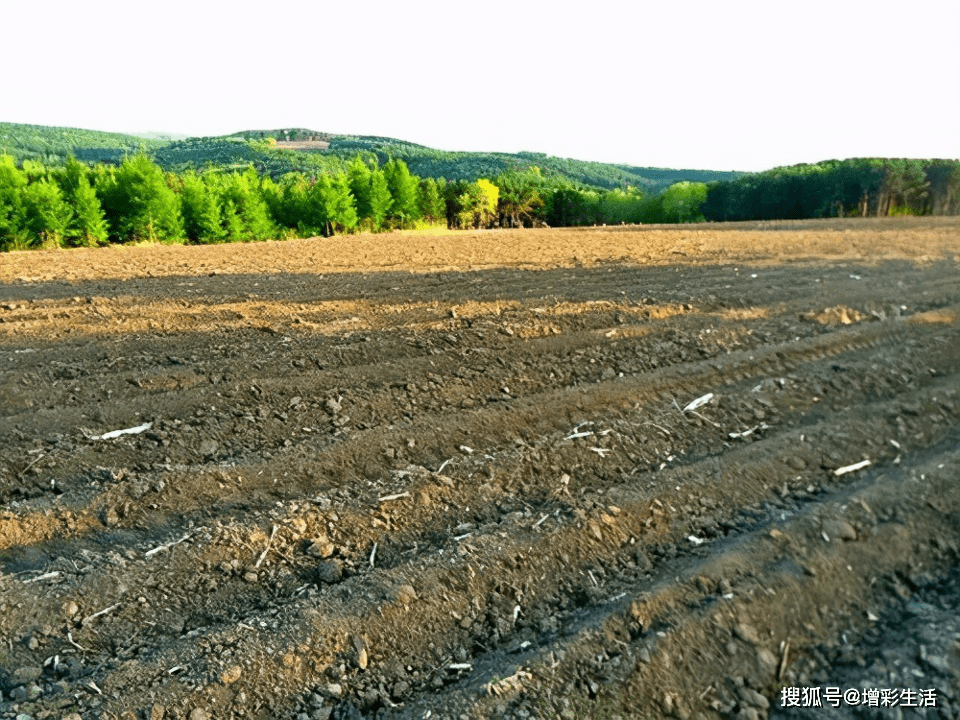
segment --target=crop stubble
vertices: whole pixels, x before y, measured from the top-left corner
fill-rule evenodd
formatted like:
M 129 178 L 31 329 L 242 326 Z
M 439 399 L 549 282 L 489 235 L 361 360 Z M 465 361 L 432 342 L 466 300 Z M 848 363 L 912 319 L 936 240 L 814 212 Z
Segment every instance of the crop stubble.
M 959 221 L 906 219 L 657 228 L 607 228 L 348 237 L 250 245 L 125 248 L 0 255 L 0 716 L 100 718 L 347 717 L 760 717 L 778 713 L 781 686 L 809 685 L 889 652 L 908 603 L 924 599 L 955 610 L 960 526 Z M 915 684 L 939 687 L 942 713 L 952 713 L 960 647 L 944 625 L 946 665 Z M 147 431 L 99 441 L 104 432 L 148 424 Z M 681 409 L 707 392 L 715 397 L 697 410 Z M 835 472 L 864 460 L 871 463 L 852 473 Z

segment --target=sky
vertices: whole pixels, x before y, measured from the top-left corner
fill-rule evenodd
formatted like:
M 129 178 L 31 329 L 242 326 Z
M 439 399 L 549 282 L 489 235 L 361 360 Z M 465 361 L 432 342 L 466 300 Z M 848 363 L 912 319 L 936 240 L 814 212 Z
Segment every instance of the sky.
M 553 156 L 654 167 L 755 171 L 796 163 L 864 156 L 960 158 L 960 0 L 737 0 L 472 0 L 466 1 L 304 0 L 0 0 L 0 121 L 137 133 L 157 131 L 197 136 L 227 134 L 242 130 L 304 127 L 323 132 L 389 136 L 445 150 L 543 152 Z

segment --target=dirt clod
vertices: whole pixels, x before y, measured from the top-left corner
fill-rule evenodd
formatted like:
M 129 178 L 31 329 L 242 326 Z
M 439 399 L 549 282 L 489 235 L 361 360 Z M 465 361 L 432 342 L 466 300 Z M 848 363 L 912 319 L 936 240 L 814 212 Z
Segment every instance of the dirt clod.
M 334 545 L 329 540 L 324 537 L 313 541 L 309 544 L 306 551 L 308 555 L 321 558 L 328 558 L 333 555 L 336 549 Z
M 342 578 L 343 574 L 343 570 L 341 562 L 337 560 L 328 560 L 318 563 L 316 569 L 316 577 L 318 582 L 322 583 L 333 584 L 339 582 Z
M 239 680 L 242 674 L 242 668 L 238 665 L 233 665 L 223 671 L 220 677 L 221 682 L 226 685 L 229 685 Z

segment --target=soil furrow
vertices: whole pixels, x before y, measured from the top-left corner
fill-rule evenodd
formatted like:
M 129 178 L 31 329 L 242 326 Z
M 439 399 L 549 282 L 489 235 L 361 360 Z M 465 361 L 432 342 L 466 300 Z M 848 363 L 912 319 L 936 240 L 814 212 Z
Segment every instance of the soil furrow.
M 780 705 L 782 687 L 887 679 L 937 690 L 939 718 L 954 718 L 960 658 L 956 653 L 952 575 L 960 565 L 960 292 L 956 222 L 903 221 L 462 234 L 338 239 L 245 246 L 9 254 L 0 272 L 0 717 L 180 720 L 207 718 L 697 718 L 794 716 Z M 138 431 L 103 441 L 95 436 L 125 427 Z

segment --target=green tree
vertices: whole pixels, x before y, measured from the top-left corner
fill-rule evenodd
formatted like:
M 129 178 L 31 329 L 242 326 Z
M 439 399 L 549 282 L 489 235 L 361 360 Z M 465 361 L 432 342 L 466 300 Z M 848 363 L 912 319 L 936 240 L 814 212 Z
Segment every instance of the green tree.
M 354 201 L 346 174 L 341 173 L 334 175 L 321 175 L 310 189 L 308 194 L 306 215 L 312 227 L 321 228 L 324 235 L 331 235 L 351 230 L 357 226 L 358 220 Z
M 376 231 L 380 231 L 393 202 L 387 180 L 384 172 L 376 166 L 372 167 L 358 154 L 349 165 L 347 175 L 350 191 L 353 197 L 357 216 L 365 229 Z
M 108 230 L 103 209 L 91 182 L 91 174 L 88 167 L 71 156 L 67 161 L 62 171 L 56 177 L 66 201 L 73 208 L 74 214 L 65 234 L 68 243 L 77 246 L 96 246 L 108 243 Z
M 181 202 L 185 233 L 192 242 L 211 243 L 222 240 L 225 236 L 225 229 L 222 224 L 221 208 L 218 193 L 193 171 L 189 171 L 182 176 Z
M 419 218 L 418 195 L 418 181 L 410 172 L 406 164 L 400 160 L 392 160 L 384 165 L 383 170 L 392 199 L 392 203 L 386 218 L 397 227 L 403 227 Z
M 272 220 L 264 198 L 260 191 L 259 179 L 254 169 L 250 168 L 243 173 L 233 173 L 219 177 L 217 183 L 217 193 L 221 211 L 221 224 L 227 241 L 253 240 L 263 240 L 271 238 L 277 234 L 277 229 Z
M 960 162 L 953 160 L 932 160 L 925 165 L 924 170 L 930 190 L 930 212 L 934 215 L 955 215 L 960 213 Z
M 458 180 L 438 185 L 438 189 L 442 194 L 446 210 L 448 227 L 453 229 L 467 227 L 464 223 L 472 222 L 473 215 L 471 207 L 474 201 L 471 197 L 471 188 L 473 184 L 467 181 Z
M 703 183 L 684 181 L 670 186 L 662 195 L 662 203 L 664 218 L 667 222 L 683 223 L 688 222 L 702 222 L 704 218 L 701 208 L 707 198 L 707 186 Z
M 495 180 L 499 190 L 499 212 L 502 225 L 510 227 L 521 227 L 525 225 L 532 225 L 543 220 L 544 194 L 544 180 L 538 167 L 534 167 L 524 172 L 513 170 L 498 175 Z
M 49 169 L 41 162 L 30 159 L 25 159 L 21 164 L 21 170 L 29 183 L 43 179 L 49 179 Z
M 419 201 L 420 216 L 434 223 L 446 220 L 446 207 L 440 194 L 440 191 L 436 182 L 433 178 L 427 178 L 421 180 L 419 184 Z
M 332 234 L 349 231 L 356 227 L 358 223 L 357 213 L 355 204 L 346 175 L 342 173 L 324 177 L 327 181 L 321 191 L 324 197 L 327 213 L 327 219 Z
M 16 167 L 13 156 L 0 153 L 0 249 L 4 250 L 23 249 L 27 247 L 29 234 L 25 225 L 25 212 L 22 193 L 27 184 L 26 176 Z
M 564 184 L 555 188 L 550 195 L 548 214 L 548 222 L 552 227 L 596 225 L 600 220 L 599 197 L 597 192 Z
M 288 173 L 281 178 L 278 195 L 274 200 L 274 205 L 271 209 L 273 216 L 281 226 L 297 230 L 301 236 L 306 237 L 321 233 L 325 219 L 318 224 L 313 223 L 309 215 L 309 198 L 310 184 L 305 176 L 300 173 Z M 271 193 L 265 193 L 265 197 L 269 200 Z
M 628 188 L 625 190 L 617 189 L 606 192 L 601 195 L 599 201 L 599 206 L 601 221 L 606 224 L 643 223 L 648 202 L 642 191 L 636 188 Z
M 482 179 L 475 182 L 460 181 L 448 184 L 446 189 L 448 222 L 450 227 L 467 229 L 472 228 L 482 228 L 491 226 L 497 218 L 497 209 L 499 188 L 488 180 Z
M 22 191 L 25 213 L 26 229 L 33 237 L 33 244 L 58 247 L 63 243 L 67 230 L 74 216 L 73 209 L 65 200 L 59 186 L 51 180 L 44 179 L 29 183 Z
M 94 189 L 87 178 L 83 178 L 68 192 L 68 200 L 72 203 L 74 210 L 74 218 L 68 229 L 68 236 L 73 244 L 84 246 L 94 246 L 108 244 L 109 231 L 103 209 Z
M 291 200 L 302 198 L 302 208 L 300 216 L 300 227 L 304 234 L 326 236 L 332 234 L 328 201 L 331 195 L 329 177 L 321 176 L 312 183 L 308 183 L 305 179 L 290 186 Z
M 140 153 L 125 159 L 116 172 L 99 176 L 97 189 L 113 235 L 118 241 L 157 240 L 178 240 L 184 236 L 180 208 L 180 197 L 168 186 L 163 171 L 144 154 Z
M 900 214 L 920 214 L 929 196 L 930 184 L 924 172 L 922 161 L 909 159 L 886 159 L 883 165 L 883 183 L 878 194 L 876 212 L 877 216 L 886 216 L 896 212 Z
M 286 228 L 290 227 L 281 221 L 282 188 L 268 175 L 261 177 L 261 194 L 270 214 L 271 219 L 276 225 Z
M 476 209 L 481 202 L 480 198 L 479 187 L 474 183 L 464 183 L 463 191 L 456 198 L 454 207 L 455 217 L 455 223 L 454 227 L 465 229 L 476 227 Z
M 350 162 L 347 173 L 349 185 L 355 201 L 357 215 L 361 220 L 374 217 L 371 205 L 371 169 L 359 154 Z
M 384 222 L 391 208 L 393 201 L 385 174 L 381 169 L 371 171 L 369 200 L 370 212 L 374 230 L 378 232 L 382 229 Z

